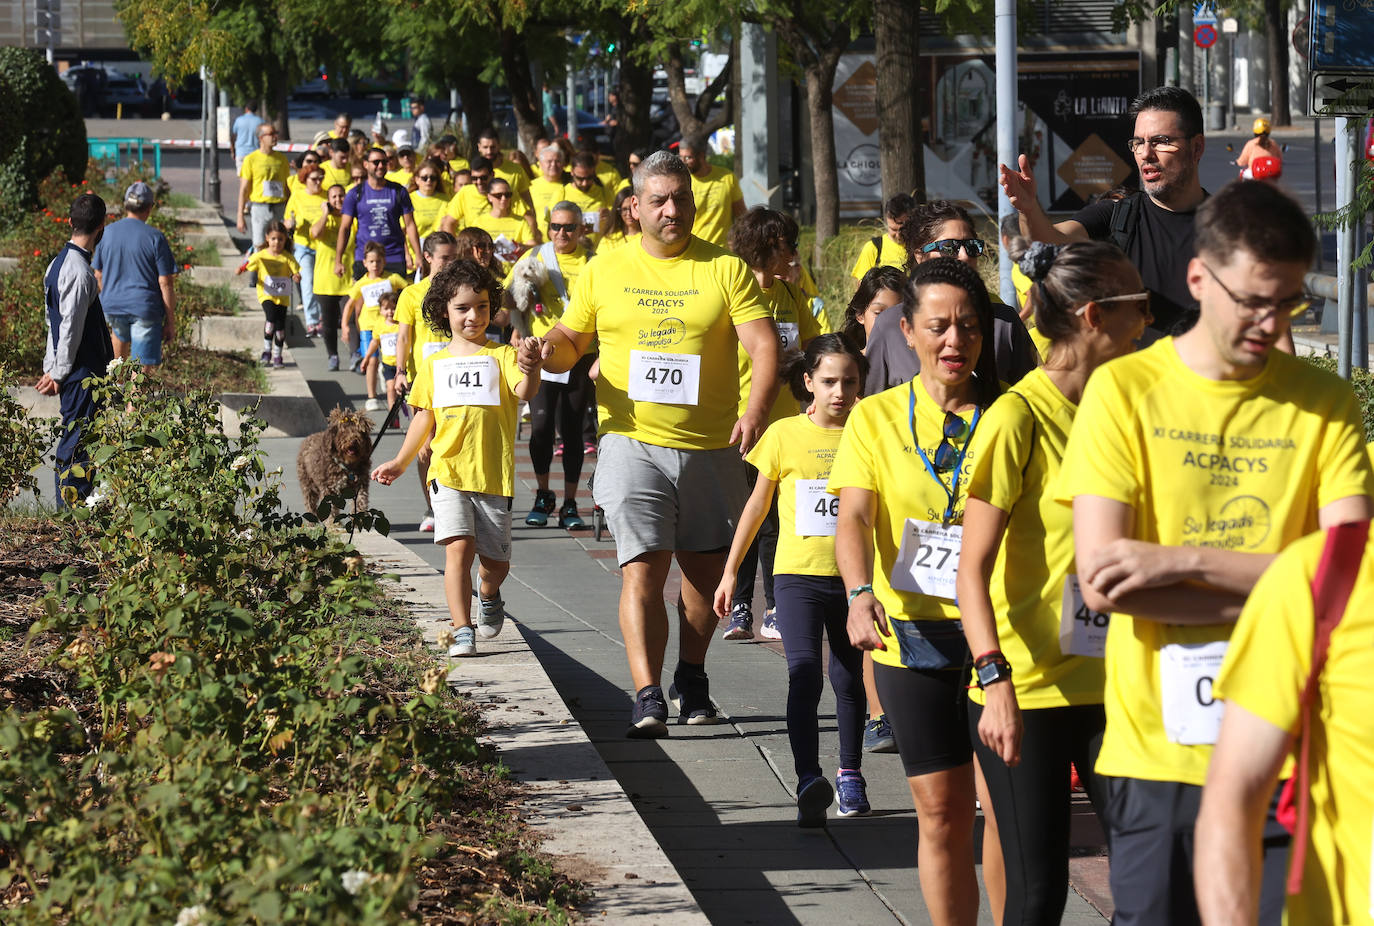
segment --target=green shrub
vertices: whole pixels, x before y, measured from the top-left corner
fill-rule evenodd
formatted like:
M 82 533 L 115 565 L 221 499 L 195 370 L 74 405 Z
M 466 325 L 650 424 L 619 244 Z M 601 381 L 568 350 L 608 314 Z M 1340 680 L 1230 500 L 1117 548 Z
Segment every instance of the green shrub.
M 1352 370 L 1351 384 L 1362 410 L 1365 437 L 1366 441 L 1374 440 L 1374 376 L 1368 369 L 1356 368 Z M 1338 371 L 1337 358 L 1332 356 L 1309 355 L 1306 359 L 1315 365 L 1334 374 Z
M 0 46 L 0 226 L 15 222 L 38 204 L 39 184 L 55 171 L 61 170 L 69 180 L 79 182 L 84 178 L 87 161 L 87 136 L 77 101 L 38 50 Z

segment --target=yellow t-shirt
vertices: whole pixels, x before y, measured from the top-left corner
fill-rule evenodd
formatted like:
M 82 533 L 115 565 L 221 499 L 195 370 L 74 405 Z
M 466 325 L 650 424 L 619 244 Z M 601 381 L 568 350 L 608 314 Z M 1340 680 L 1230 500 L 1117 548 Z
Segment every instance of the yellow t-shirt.
M 340 185 L 347 190 L 352 184 L 351 173 L 347 162 L 341 167 L 335 167 L 330 159 L 322 163 L 321 168 L 326 176 L 322 184 L 322 191 L 327 194 L 328 190 L 335 185 Z
M 601 210 L 610 208 L 613 196 L 606 187 L 593 185 L 591 189 L 585 192 L 572 183 L 568 183 L 564 188 L 564 199 L 578 206 L 582 212 L 582 222 L 592 241 L 598 240 L 601 217 Z
M 613 191 L 617 195 L 621 190 L 632 189 L 632 179 L 628 177 L 621 179 Z
M 694 238 L 682 254 L 665 260 L 651 257 L 640 244 L 620 249 L 589 262 L 571 293 L 572 303 L 561 322 L 573 331 L 597 334 L 600 341 L 600 378 L 596 384 L 601 433 L 620 434 L 649 444 L 682 449 L 717 449 L 728 446 L 739 393 L 736 324 L 770 317 L 755 278 L 743 261 L 723 249 Z
M 333 269 L 336 257 L 337 235 L 341 220 L 340 216 L 334 215 L 327 219 L 321 237 L 311 239 L 311 245 L 316 255 L 316 261 L 312 287 L 315 294 L 333 296 L 346 296 L 353 285 L 351 256 L 344 261 L 344 275 L 336 276 Z M 356 224 L 349 233 L 345 254 L 350 255 L 354 253 L 356 232 Z
M 543 310 L 530 319 L 531 334 L 540 337 L 546 336 L 565 315 L 567 306 L 550 280 L 540 286 L 539 295 Z M 563 277 L 566 290 L 571 299 L 576 292 L 576 283 L 581 277 L 590 259 L 586 248 L 580 245 L 572 254 L 557 254 L 558 267 Z M 531 260 L 542 260 L 543 247 L 529 253 L 524 259 Z
M 408 281 L 403 277 L 395 273 L 376 278 L 365 275 L 353 283 L 348 293 L 350 300 L 359 299 L 363 302 L 358 315 L 358 327 L 360 331 L 371 330 L 380 319 L 378 307 L 380 296 L 389 290 L 399 294 L 407 287 Z
M 1313 712 L 1309 761 L 1310 821 L 1302 890 L 1287 897 L 1285 922 L 1293 926 L 1320 926 L 1374 922 L 1371 897 L 1371 836 L 1374 826 L 1374 668 L 1374 550 L 1367 544 L 1349 603 L 1334 630 L 1318 686 L 1320 710 Z M 1312 586 L 1326 536 L 1324 531 L 1294 542 L 1266 571 L 1250 596 L 1235 629 L 1212 695 L 1241 707 L 1280 729 L 1297 734 L 1302 713 L 1299 700 L 1311 670 L 1315 620 Z
M 541 176 L 530 180 L 529 190 L 539 230 L 547 239 L 548 231 L 549 213 L 553 206 L 565 198 L 564 193 L 565 184 L 561 181 L 548 181 Z
M 833 518 L 832 509 L 838 502 L 823 491 L 839 447 L 843 429 L 822 428 L 803 413 L 772 423 L 745 458 L 758 469 L 761 477 L 777 483 L 779 522 L 779 532 L 774 567 L 775 574 L 826 576 L 839 576 L 834 554 Z M 820 530 L 820 520 L 829 520 L 831 533 L 798 533 L 798 480 L 803 483 L 800 496 L 807 509 L 801 522 L 803 531 Z M 822 518 L 811 517 L 815 505 L 820 505 L 826 510 Z
M 399 325 L 395 320 L 389 323 L 379 316 L 371 329 L 373 335 L 373 339 L 378 345 L 377 351 L 382 363 L 393 366 L 396 364 L 396 341 L 394 337 L 399 330 Z
M 696 236 L 722 247 L 726 247 L 728 232 L 733 223 L 733 203 L 743 201 L 743 194 L 733 173 L 713 164 L 705 178 L 693 174 L 691 178 L 692 191 L 696 205 L 696 214 L 693 232 Z
M 809 302 L 798 286 L 776 279 L 769 288 L 762 291 L 765 302 L 778 329 L 783 355 L 799 350 L 821 332 L 810 310 Z M 747 409 L 750 389 L 752 384 L 752 365 L 750 356 L 741 344 L 737 349 L 740 384 L 737 416 L 742 417 Z M 797 400 L 784 383 L 780 388 L 769 413 L 768 421 L 772 423 L 796 415 L 800 410 Z
M 842 488 L 859 488 L 875 492 L 873 589 L 889 618 L 900 620 L 956 620 L 960 612 L 952 599 L 893 587 L 893 575 L 910 521 L 940 524 L 951 511 L 950 525 L 962 525 L 967 486 L 976 457 L 976 449 L 968 437 L 951 443 L 957 448 L 966 447 L 954 498 L 950 498 L 955 471 L 941 473 L 938 485 L 917 453 L 912 434 L 912 396 L 915 400 L 914 425 L 920 446 L 932 463 L 942 439 L 946 414 L 929 395 L 918 376 L 911 381 L 857 402 L 849 417 L 827 487 L 829 494 L 839 495 Z M 888 639 L 887 649 L 873 651 L 874 662 L 896 667 L 901 665 L 896 640 Z M 977 432 L 973 410 L 958 415 Z
M 594 172 L 606 190 L 610 191 L 612 198 L 623 180 L 614 162 L 606 159 L 600 159 Z
M 515 195 L 513 203 L 520 201 L 521 196 L 529 191 L 531 177 L 522 166 L 513 161 L 503 160 L 501 163 L 493 166 L 493 177 L 498 177 L 506 179 Z M 523 215 L 523 208 L 517 214 Z
M 408 188 L 413 176 L 413 172 L 400 168 L 396 170 L 387 172 L 384 176 L 384 179 L 395 182 L 404 187 Z
M 513 216 L 496 217 L 490 211 L 477 217 L 468 223 L 468 227 L 476 227 L 487 231 L 495 244 L 495 255 L 505 263 L 513 263 L 518 247 L 531 243 L 531 234 L 526 219 Z M 505 243 L 499 240 L 504 235 Z
M 1017 304 L 1015 308 L 1019 311 L 1025 306 L 1027 295 L 1034 282 L 1022 272 L 1017 264 L 1013 263 L 1011 270 L 1012 279 L 1017 298 Z
M 291 170 L 286 156 L 276 151 L 266 155 L 259 148 L 246 156 L 243 163 L 241 176 L 249 179 L 249 198 L 250 202 L 271 204 L 285 202 L 288 194 L 287 181 Z
M 284 252 L 280 255 L 272 255 L 267 249 L 252 252 L 248 259 L 246 270 L 257 274 L 257 294 L 259 302 L 269 302 L 283 306 L 289 306 L 291 300 L 293 277 L 300 273 L 300 267 L 292 254 Z
M 867 272 L 877 266 L 889 266 L 902 269 L 908 260 L 908 254 L 904 246 L 885 233 L 880 238 L 881 253 L 871 239 L 864 244 L 851 271 L 851 277 L 860 281 Z
M 1069 505 L 1077 494 L 1114 499 L 1135 509 L 1134 539 L 1171 546 L 1206 546 L 1250 553 L 1274 553 L 1318 527 L 1318 510 L 1334 501 L 1374 491 L 1356 399 L 1348 384 L 1300 359 L 1275 351 L 1261 374 L 1250 380 L 1219 382 L 1197 375 L 1180 360 L 1172 337 L 1102 366 L 1090 379 L 1069 440 L 1055 492 L 1057 500 Z M 1119 613 L 1112 616 L 1106 643 L 1106 731 L 1096 770 L 1107 775 L 1203 785 L 1212 746 L 1175 744 L 1166 734 L 1162 706 L 1161 652 L 1165 646 L 1227 641 L 1233 624 L 1172 625 Z
M 395 319 L 398 323 L 412 326 L 411 356 L 407 359 L 407 377 L 414 379 L 425 357 L 433 353 L 450 340 L 449 336 L 434 331 L 422 314 L 423 300 L 433 280 L 432 275 L 404 289 L 398 297 Z
M 821 297 L 816 283 L 806 264 L 802 262 L 800 266 L 800 273 L 798 284 L 807 298 L 809 305 L 810 311 L 817 324 L 820 334 L 834 333 L 835 329 Z
M 312 194 L 302 188 L 291 194 L 284 211 L 284 220 L 294 223 L 292 242 L 300 246 L 313 249 L 310 233 L 310 229 L 314 222 L 318 220 L 327 202 L 327 196 Z
M 452 489 L 510 497 L 514 496 L 514 443 L 519 404 L 513 391 L 525 378 L 517 366 L 515 350 L 510 346 L 490 342 L 468 358 L 491 357 L 499 374 L 499 405 L 456 405 L 434 408 L 434 365 L 438 361 L 459 356 L 446 345 L 423 360 L 408 400 L 414 407 L 434 409 L 435 422 L 429 478 Z
M 596 255 L 603 255 L 632 244 L 638 246 L 640 237 L 638 233 L 629 235 L 621 234 L 603 236 L 596 246 Z
M 1017 701 L 1024 710 L 1103 702 L 1104 668 L 1100 658 L 1064 654 L 1060 640 L 1062 601 L 1066 577 L 1074 571 L 1073 511 L 1055 500 L 1053 491 L 1077 408 L 1063 395 L 1042 369 L 1035 369 L 992 404 L 978 427 L 972 452 L 975 459 L 967 493 L 1010 514 L 994 565 L 989 590 L 1001 648 L 1012 666 Z M 984 703 L 982 690 L 974 686 L 969 694 L 976 703 Z

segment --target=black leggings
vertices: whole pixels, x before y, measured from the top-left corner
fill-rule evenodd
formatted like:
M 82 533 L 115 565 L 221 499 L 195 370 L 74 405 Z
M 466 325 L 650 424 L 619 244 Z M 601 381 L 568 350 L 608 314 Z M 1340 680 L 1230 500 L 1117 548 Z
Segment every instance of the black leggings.
M 821 660 L 823 634 L 830 648 L 829 679 L 835 696 L 841 768 L 857 770 L 861 767 L 862 738 L 866 709 L 862 672 L 862 653 L 850 644 L 847 631 L 848 604 L 843 583 L 838 577 L 780 575 L 776 577 L 778 627 L 782 635 L 788 668 L 787 729 L 799 784 L 820 775 L 818 708 L 823 688 Z
M 286 337 L 286 327 L 288 308 L 272 301 L 264 300 L 261 304 L 265 315 L 264 338 L 273 342 L 274 346 L 279 347 L 284 345 Z
M 763 583 L 766 607 L 772 610 L 776 605 L 774 571 L 774 564 L 779 533 L 778 492 L 775 491 L 769 511 L 749 547 L 742 558 L 735 579 L 732 606 L 752 604 L 755 577 L 761 560 L 763 570 Z M 751 492 L 758 478 L 758 470 L 751 464 L 746 464 L 747 481 Z
M 348 297 L 341 295 L 323 295 L 316 293 L 315 297 L 321 312 L 322 335 L 328 356 L 338 356 L 338 335 L 340 328 L 343 302 Z
M 1105 783 L 1093 772 L 1106 723 L 1102 704 L 1022 710 L 1023 729 L 1020 764 L 1010 768 L 978 737 L 977 726 L 983 707 L 969 702 L 969 732 L 986 781 L 997 822 L 1006 873 L 1006 899 L 1002 922 L 1006 926 L 1060 923 L 1067 898 L 1071 792 L 1070 762 L 1075 766 L 1091 800 L 1100 815 L 1105 804 Z
M 562 459 L 565 483 L 579 482 L 584 459 L 583 429 L 591 387 L 588 372 L 596 356 L 589 354 L 583 356 L 571 369 L 569 383 L 542 382 L 536 395 L 529 401 L 531 432 L 528 446 L 535 474 L 544 475 L 549 474 L 553 457 L 555 427 L 564 444 Z

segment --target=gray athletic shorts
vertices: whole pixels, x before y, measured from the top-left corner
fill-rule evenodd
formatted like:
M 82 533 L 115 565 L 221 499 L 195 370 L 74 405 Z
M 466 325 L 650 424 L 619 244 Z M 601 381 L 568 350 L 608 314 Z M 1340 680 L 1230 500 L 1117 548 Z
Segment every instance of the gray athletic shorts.
M 442 544 L 461 537 L 475 537 L 477 554 L 484 559 L 509 562 L 511 550 L 512 497 L 457 490 L 430 480 L 430 497 L 435 520 L 435 543 Z
M 664 550 L 691 552 L 726 551 L 732 540 L 736 523 L 749 494 L 744 463 L 736 446 L 712 450 L 682 450 L 649 444 L 620 435 L 608 434 L 600 439 L 593 490 L 594 500 L 603 510 L 616 545 L 618 562 L 622 565 L 648 552 Z

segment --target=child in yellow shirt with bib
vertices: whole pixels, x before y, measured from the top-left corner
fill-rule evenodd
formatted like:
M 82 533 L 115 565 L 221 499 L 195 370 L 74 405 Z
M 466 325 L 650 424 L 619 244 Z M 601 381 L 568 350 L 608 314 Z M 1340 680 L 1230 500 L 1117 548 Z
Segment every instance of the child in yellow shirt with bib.
M 377 396 L 377 373 L 378 361 L 376 357 L 370 363 L 367 359 L 373 329 L 378 319 L 378 305 L 382 294 L 397 294 L 407 286 L 407 279 L 397 274 L 385 274 L 386 251 L 379 242 L 368 242 L 364 250 L 364 275 L 355 282 L 349 292 L 349 300 L 345 308 L 342 325 L 344 340 L 348 339 L 351 323 L 356 317 L 359 334 L 358 366 L 365 377 L 367 396 L 366 408 L 370 411 L 381 410 L 381 404 Z
M 301 281 L 300 267 L 293 255 L 286 250 L 289 233 L 282 221 L 274 220 L 267 224 L 265 232 L 265 250 L 254 251 L 237 270 L 236 275 L 251 271 L 257 275 L 257 295 L 265 314 L 263 351 L 260 358 L 263 365 L 270 364 L 278 369 L 284 365 L 283 355 L 287 315 L 290 307 L 292 283 Z
M 379 316 L 370 329 L 371 336 L 367 351 L 363 359 L 364 365 L 380 363 L 381 374 L 386 386 L 386 408 L 392 408 L 396 400 L 396 386 L 395 381 L 397 345 L 399 333 L 399 323 L 395 320 L 398 297 L 395 292 L 385 292 L 379 297 L 377 311 Z

